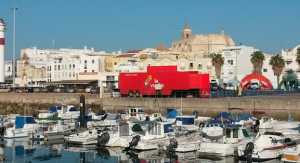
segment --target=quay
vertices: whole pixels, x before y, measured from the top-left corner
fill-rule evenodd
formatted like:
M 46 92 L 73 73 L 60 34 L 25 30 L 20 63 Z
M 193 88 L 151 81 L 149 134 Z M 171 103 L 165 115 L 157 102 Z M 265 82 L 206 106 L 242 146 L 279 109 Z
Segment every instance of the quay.
M 38 110 L 49 110 L 50 105 L 51 106 L 60 106 L 63 104 L 67 104 L 75 106 L 77 108 L 79 108 L 80 102 L 80 95 L 82 94 L 70 93 L 28 93 L 24 94 L 20 93 L 0 93 L 0 114 L 3 115 L 16 114 L 18 113 L 22 115 L 25 113 L 25 115 L 36 115 L 38 114 Z M 100 99 L 99 94 L 84 94 L 86 99 L 86 108 L 90 108 L 94 111 L 100 110 Z

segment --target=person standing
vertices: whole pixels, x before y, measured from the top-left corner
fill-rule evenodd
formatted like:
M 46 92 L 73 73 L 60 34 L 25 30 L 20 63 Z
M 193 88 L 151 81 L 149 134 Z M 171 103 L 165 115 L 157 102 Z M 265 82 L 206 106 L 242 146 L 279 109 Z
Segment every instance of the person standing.
M 241 97 L 242 96 L 242 92 L 243 88 L 240 86 L 239 85 L 238 92 L 238 96 Z

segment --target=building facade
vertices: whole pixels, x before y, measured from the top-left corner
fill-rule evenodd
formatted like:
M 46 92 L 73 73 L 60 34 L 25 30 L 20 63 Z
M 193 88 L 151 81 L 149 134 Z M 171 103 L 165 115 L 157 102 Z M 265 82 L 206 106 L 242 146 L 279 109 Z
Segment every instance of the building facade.
M 225 34 L 223 29 L 222 29 L 220 34 L 200 34 L 192 35 L 192 31 L 187 22 L 186 23 L 182 31 L 182 37 L 180 40 L 174 41 L 172 43 L 171 51 L 176 52 L 184 52 L 188 53 L 192 52 L 213 53 L 220 53 L 224 47 L 235 46 L 235 44 L 231 38 L 231 36 L 227 34 Z
M 252 47 L 244 46 L 236 46 L 232 47 L 226 47 L 222 49 L 222 56 L 224 59 L 224 64 L 221 70 L 221 79 L 222 77 L 224 82 L 225 82 L 231 79 L 236 78 L 236 79 L 241 81 L 246 75 L 252 74 L 253 66 L 250 60 L 251 60 L 251 54 L 259 50 Z

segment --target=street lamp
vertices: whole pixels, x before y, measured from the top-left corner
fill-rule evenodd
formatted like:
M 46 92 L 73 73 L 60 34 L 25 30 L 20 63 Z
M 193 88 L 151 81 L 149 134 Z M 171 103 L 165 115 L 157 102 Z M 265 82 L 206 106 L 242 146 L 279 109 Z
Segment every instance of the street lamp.
M 14 18 L 13 33 L 13 70 L 12 68 L 13 72 L 13 91 L 15 91 L 15 12 L 17 9 L 17 7 L 13 8 L 14 7 L 11 8 L 14 13 Z

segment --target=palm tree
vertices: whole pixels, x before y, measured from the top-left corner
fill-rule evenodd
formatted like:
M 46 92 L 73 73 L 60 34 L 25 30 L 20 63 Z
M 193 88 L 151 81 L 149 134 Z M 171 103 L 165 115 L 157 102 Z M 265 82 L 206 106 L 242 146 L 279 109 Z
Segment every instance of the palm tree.
M 296 58 L 296 60 L 295 60 L 299 65 L 299 71 L 300 69 L 300 52 L 298 52 Z
M 284 67 L 285 67 L 285 62 L 282 56 L 283 55 L 276 54 L 272 56 L 269 62 L 269 65 L 271 65 L 275 76 L 277 76 L 277 84 L 279 87 L 279 76 L 280 76 L 282 72 Z
M 263 53 L 264 52 L 258 51 L 257 51 L 252 54 L 251 55 L 251 63 L 252 63 L 254 67 L 253 72 L 254 73 L 262 74 L 262 68 L 264 59 L 265 61 L 265 57 Z
M 218 79 L 221 77 L 221 67 L 222 67 L 224 63 L 224 59 L 221 54 L 214 54 L 212 58 L 212 64 L 215 68 L 216 75 Z

